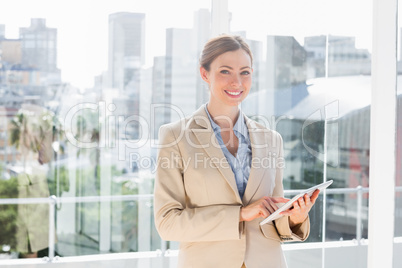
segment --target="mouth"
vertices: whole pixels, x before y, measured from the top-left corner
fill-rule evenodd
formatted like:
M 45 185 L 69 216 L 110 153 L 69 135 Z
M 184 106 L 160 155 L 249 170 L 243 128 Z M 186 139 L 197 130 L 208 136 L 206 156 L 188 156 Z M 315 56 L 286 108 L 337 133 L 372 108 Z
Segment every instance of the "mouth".
M 231 91 L 225 90 L 225 93 L 231 97 L 238 97 L 242 95 L 243 91 Z

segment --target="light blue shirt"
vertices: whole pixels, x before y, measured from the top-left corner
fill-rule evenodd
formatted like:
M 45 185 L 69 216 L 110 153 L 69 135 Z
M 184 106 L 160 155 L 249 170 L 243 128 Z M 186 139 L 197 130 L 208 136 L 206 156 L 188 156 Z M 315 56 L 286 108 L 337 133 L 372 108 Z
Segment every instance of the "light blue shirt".
M 242 200 L 246 188 L 250 172 L 252 156 L 251 143 L 248 132 L 248 129 L 244 117 L 240 110 L 239 116 L 233 128 L 235 134 L 239 141 L 238 151 L 237 149 L 236 157 L 232 155 L 224 144 L 221 134 L 221 129 L 212 119 L 208 111 L 206 103 L 205 109 L 210 121 L 216 137 L 223 152 L 234 174 L 239 194 Z

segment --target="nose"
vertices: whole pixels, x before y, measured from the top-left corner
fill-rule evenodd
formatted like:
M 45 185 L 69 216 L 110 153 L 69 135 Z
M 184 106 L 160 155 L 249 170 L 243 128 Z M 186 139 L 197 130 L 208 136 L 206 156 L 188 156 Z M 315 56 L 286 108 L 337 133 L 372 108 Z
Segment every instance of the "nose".
M 233 74 L 231 81 L 231 85 L 235 87 L 240 87 L 242 83 L 241 80 L 241 76 L 238 74 Z

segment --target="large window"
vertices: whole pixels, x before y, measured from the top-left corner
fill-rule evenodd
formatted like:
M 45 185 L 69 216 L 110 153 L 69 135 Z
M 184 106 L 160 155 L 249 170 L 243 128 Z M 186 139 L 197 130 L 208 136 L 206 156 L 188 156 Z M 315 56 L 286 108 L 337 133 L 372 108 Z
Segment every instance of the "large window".
M 165 256 L 166 267 L 175 267 L 178 243 L 160 240 L 153 221 L 153 184 L 156 165 L 158 130 L 161 125 L 189 115 L 208 100 L 208 90 L 198 74 L 198 60 L 203 44 L 216 33 L 227 32 L 243 36 L 251 47 L 254 57 L 253 87 L 241 109 L 249 116 L 281 134 L 284 141 L 286 165 L 283 182 L 289 198 L 299 189 L 333 179 L 333 185 L 320 196 L 310 216 L 312 233 L 305 243 L 283 244 L 289 267 L 366 267 L 367 261 L 369 195 L 372 29 L 372 3 L 362 0 L 344 1 L 248 1 L 164 1 L 116 1 L 91 5 L 89 1 L 70 3 L 20 0 L 7 3 L 0 11 L 0 202 L 0 259 L 0 264 L 19 258 L 54 256 L 69 257 L 131 252 L 141 259 Z M 396 159 L 388 159 L 396 162 L 395 253 L 402 243 L 401 183 L 402 127 L 400 90 L 398 90 Z M 160 262 L 139 261 L 143 267 L 162 267 Z M 394 268 L 402 262 L 399 255 L 394 254 Z
M 244 109 L 251 115 L 256 115 L 259 120 L 263 120 L 283 136 L 285 149 L 286 167 L 284 178 L 285 189 L 294 189 L 307 188 L 327 180 L 335 181 L 326 195 L 322 194 L 311 214 L 311 232 L 308 242 L 339 242 L 351 239 L 357 243 L 367 239 L 368 221 L 368 197 L 369 175 L 371 70 L 371 6 L 365 1 L 345 1 L 329 3 L 320 1 L 305 2 L 295 1 L 290 4 L 284 2 L 272 4 L 269 9 L 244 10 L 241 4 L 229 2 L 229 8 L 232 13 L 232 29 L 250 38 L 257 58 L 255 67 L 258 71 L 254 77 L 257 88 L 244 104 Z M 324 249 L 320 250 L 313 249 L 304 253 L 311 255 L 310 261 L 314 267 L 325 266 L 328 262 L 332 262 L 338 252 Z M 361 254 L 361 248 L 348 249 L 348 263 L 354 267 L 366 256 Z M 305 256 L 288 251 L 288 263 L 299 267 Z M 360 10 L 358 21 L 356 10 L 357 6 Z
M 1 103 L 1 167 L 0 194 L 2 198 L 19 198 L 20 204 L 2 205 L 0 219 L 3 227 L 0 240 L 6 258 L 46 256 L 52 229 L 49 225 L 50 210 L 47 198 L 53 194 L 56 198 L 54 223 L 55 254 L 63 257 L 107 253 L 156 251 L 166 246 L 160 239 L 153 224 L 153 183 L 156 160 L 155 142 L 159 126 L 185 114 L 191 114 L 206 98 L 197 75 L 198 54 L 211 33 L 210 1 L 151 1 L 147 3 L 134 3 L 127 1 L 97 4 L 95 9 L 87 3 L 79 3 L 80 8 L 67 2 L 55 5 L 52 1 L 42 1 L 37 6 L 28 1 L 16 1 L 1 9 L 0 33 L 1 67 L 0 77 Z M 34 200 L 25 198 L 40 198 L 35 205 Z M 21 7 L 29 12 L 21 12 Z

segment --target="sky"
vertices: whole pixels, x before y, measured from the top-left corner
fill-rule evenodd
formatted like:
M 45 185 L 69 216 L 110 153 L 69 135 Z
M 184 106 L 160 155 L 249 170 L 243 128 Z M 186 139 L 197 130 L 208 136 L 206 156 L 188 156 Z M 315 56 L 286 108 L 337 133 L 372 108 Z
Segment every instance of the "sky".
M 0 24 L 6 24 L 6 38 L 18 38 L 19 27 L 29 27 L 31 18 L 45 18 L 48 27 L 58 28 L 58 66 L 62 72 L 62 80 L 81 88 L 92 86 L 94 77 L 107 70 L 108 52 L 108 14 L 121 11 L 142 13 L 146 13 L 146 64 L 151 67 L 154 56 L 160 56 L 165 54 L 165 34 L 166 28 L 192 28 L 194 12 L 202 8 L 210 9 L 211 0 L 148 0 L 144 1 L 134 0 L 115 0 L 111 1 L 99 0 L 1 0 L 0 17 Z M 293 35 L 302 45 L 304 36 L 328 34 L 337 35 L 356 36 L 356 47 L 371 49 L 372 2 L 365 0 L 338 0 L 334 1 L 324 0 L 249 0 L 245 1 L 235 0 L 228 0 L 228 6 L 231 13 L 231 31 L 247 31 L 247 38 L 265 42 L 267 35 Z

